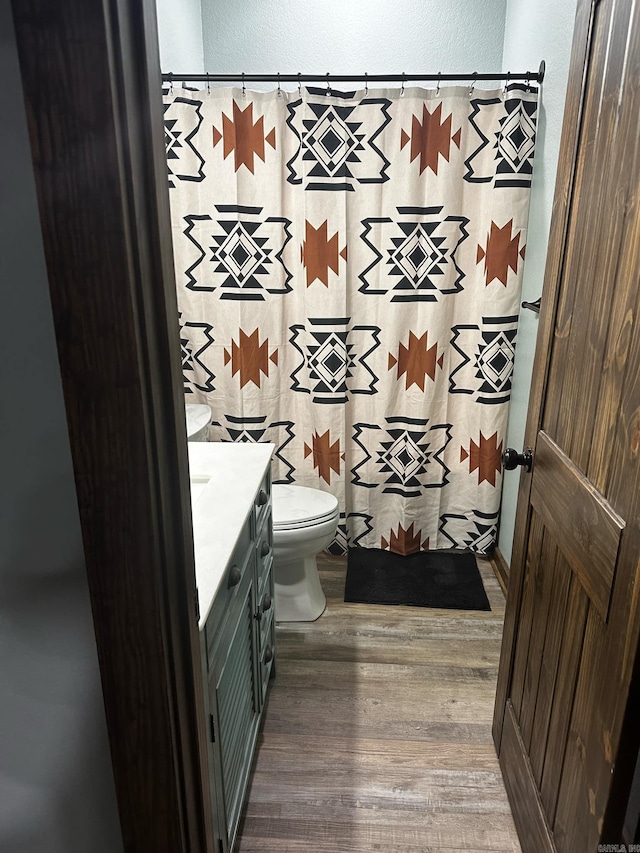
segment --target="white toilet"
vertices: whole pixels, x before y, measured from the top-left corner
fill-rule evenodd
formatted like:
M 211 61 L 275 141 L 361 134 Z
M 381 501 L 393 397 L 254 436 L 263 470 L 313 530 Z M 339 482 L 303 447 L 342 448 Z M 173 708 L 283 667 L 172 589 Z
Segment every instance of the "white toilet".
M 337 497 L 317 489 L 299 486 L 274 484 L 272 488 L 272 500 L 274 556 L 275 613 L 277 622 L 304 621 L 315 621 L 323 612 L 326 606 L 326 599 L 319 580 L 316 558 L 317 553 L 326 548 L 335 536 L 339 517 Z
M 317 570 L 316 555 L 330 544 L 335 535 L 339 518 L 338 501 L 336 497 L 318 489 L 291 485 L 273 484 L 272 489 L 273 540 L 274 549 L 274 579 L 276 606 L 275 611 L 277 622 L 314 621 L 323 613 L 326 606 L 326 599 L 321 586 Z M 187 435 L 189 441 L 208 441 L 208 433 L 212 415 L 210 407 L 204 404 L 185 404 Z
M 185 404 L 186 420 L 187 441 L 208 441 L 208 433 L 212 418 L 212 412 L 210 407 L 205 404 Z

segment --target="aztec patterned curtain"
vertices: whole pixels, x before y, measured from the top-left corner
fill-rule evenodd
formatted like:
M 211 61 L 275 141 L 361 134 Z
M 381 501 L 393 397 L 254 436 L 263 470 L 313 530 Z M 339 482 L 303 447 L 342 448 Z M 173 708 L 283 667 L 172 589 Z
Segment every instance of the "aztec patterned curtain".
M 244 92 L 240 89 L 176 90 L 165 97 L 166 136 L 185 388 L 192 401 L 209 403 L 213 411 L 212 440 L 271 441 L 276 445 L 273 481 L 318 487 L 338 495 L 342 519 L 331 551 L 341 554 L 348 545 L 388 549 L 401 555 L 429 548 L 470 548 L 481 553 L 493 547 L 498 519 L 504 444 L 515 346 L 535 139 L 537 91 L 513 84 L 507 89 L 469 91 L 469 87 L 388 89 L 345 93 L 313 89 L 291 92 Z

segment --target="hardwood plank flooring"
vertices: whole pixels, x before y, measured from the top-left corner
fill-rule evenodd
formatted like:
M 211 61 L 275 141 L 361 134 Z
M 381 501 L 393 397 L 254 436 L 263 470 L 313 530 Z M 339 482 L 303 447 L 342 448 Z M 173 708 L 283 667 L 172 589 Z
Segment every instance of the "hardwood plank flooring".
M 327 610 L 317 622 L 277 625 L 277 676 L 271 687 L 237 845 L 237 853 L 356 853 L 374 851 L 385 853 L 521 853 L 491 736 L 491 726 L 504 611 L 504 597 L 488 559 L 477 560 L 492 611 L 453 611 L 408 607 L 344 604 L 343 597 L 346 568 L 345 558 L 319 558 L 320 578 L 327 597 Z

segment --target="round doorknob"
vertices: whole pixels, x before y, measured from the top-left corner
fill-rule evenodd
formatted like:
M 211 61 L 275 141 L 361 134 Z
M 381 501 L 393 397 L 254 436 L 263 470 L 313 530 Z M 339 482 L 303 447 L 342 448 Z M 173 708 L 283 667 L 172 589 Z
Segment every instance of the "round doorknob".
M 272 601 L 271 597 L 269 593 L 265 593 L 262 603 L 262 612 L 266 612 L 270 609 L 272 605 Z
M 258 500 L 257 502 L 259 506 L 264 506 L 268 501 L 268 495 L 265 490 L 261 489 L 258 496 Z
M 268 541 L 264 541 L 261 546 L 260 553 L 261 557 L 265 557 L 269 555 L 270 549 L 270 545 Z
M 502 463 L 505 470 L 513 470 L 520 466 L 522 466 L 527 472 L 531 471 L 533 456 L 531 448 L 526 448 L 523 453 L 519 453 L 513 448 L 507 448 L 502 455 Z
M 237 567 L 239 566 L 234 565 L 229 572 L 228 581 L 228 589 L 235 587 L 240 581 L 242 576 L 241 570 Z
M 274 654 L 273 650 L 271 646 L 267 646 L 264 653 L 264 663 L 267 664 L 271 662 L 273 660 Z

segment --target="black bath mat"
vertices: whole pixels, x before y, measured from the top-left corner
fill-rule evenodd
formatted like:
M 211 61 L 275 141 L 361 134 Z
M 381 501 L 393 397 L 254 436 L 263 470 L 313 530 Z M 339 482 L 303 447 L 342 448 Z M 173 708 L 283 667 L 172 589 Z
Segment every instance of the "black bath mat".
M 405 556 L 378 549 L 354 548 L 348 550 L 348 566 L 344 602 L 396 605 L 406 605 L 463 610 L 491 610 L 490 605 L 484 589 L 474 555 L 468 552 L 427 551 Z

